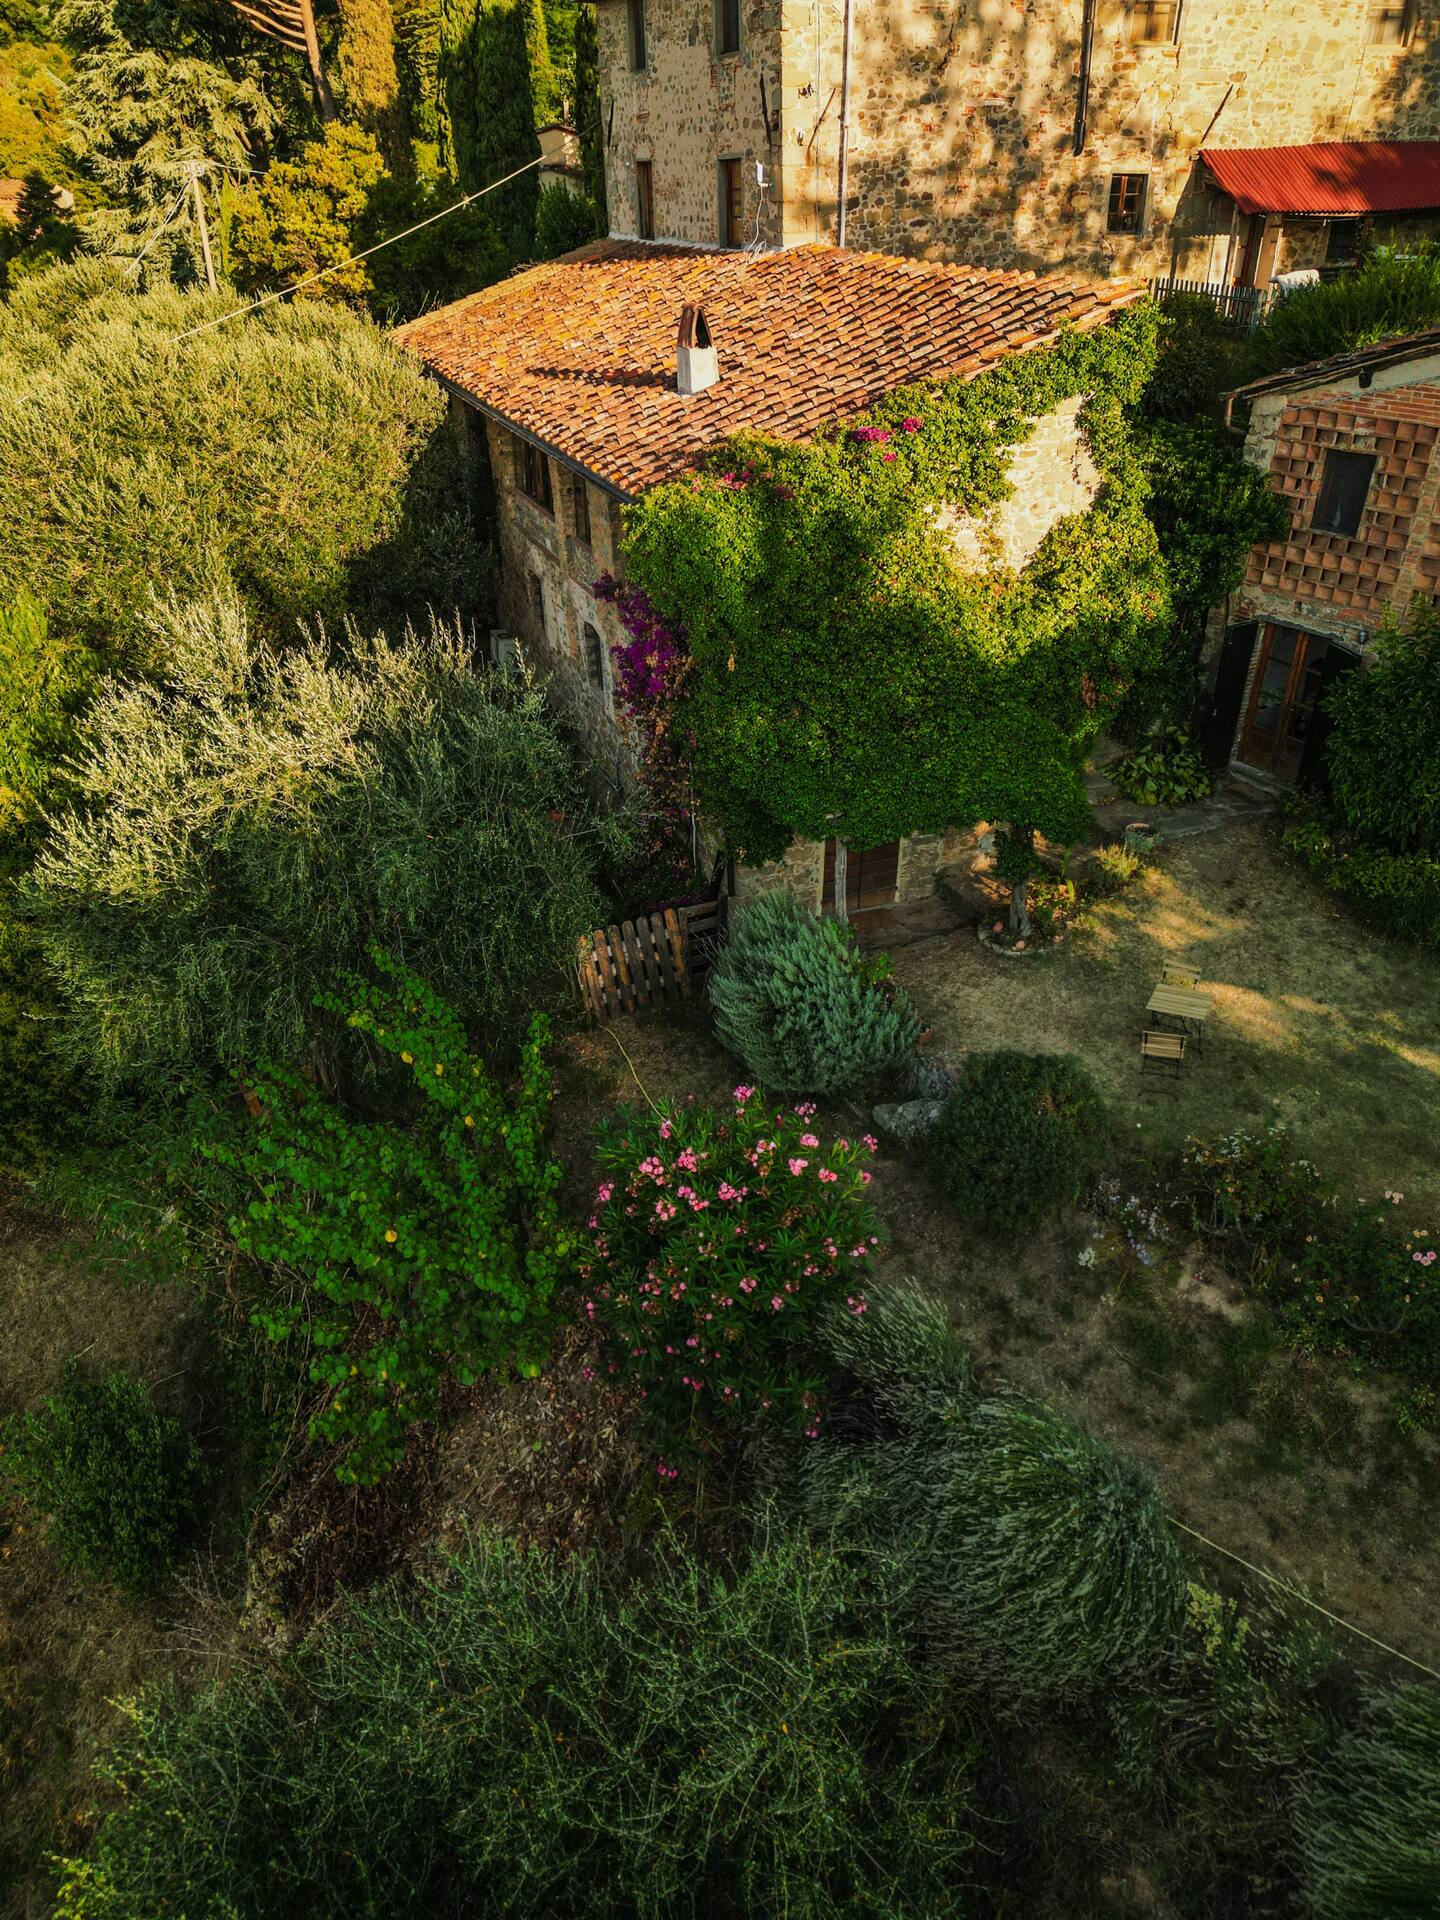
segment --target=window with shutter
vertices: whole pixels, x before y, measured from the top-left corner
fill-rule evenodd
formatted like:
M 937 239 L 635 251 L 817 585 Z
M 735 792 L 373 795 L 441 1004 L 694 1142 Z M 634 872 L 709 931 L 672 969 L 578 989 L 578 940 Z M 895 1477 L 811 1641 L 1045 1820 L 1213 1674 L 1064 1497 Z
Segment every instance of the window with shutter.
M 738 53 L 740 49 L 740 0 L 716 0 L 716 50 L 720 56 Z
M 648 240 L 655 238 L 652 160 L 638 158 L 635 162 L 636 198 L 637 202 L 637 230 L 640 238 Z
M 554 502 L 548 457 L 531 442 L 517 436 L 515 442 L 517 454 L 517 475 L 520 488 L 529 498 L 546 511 L 553 514 Z
M 719 213 L 718 230 L 719 244 L 726 248 L 738 248 L 742 243 L 741 163 L 738 158 L 724 158 L 719 163 Z
M 647 65 L 647 53 L 645 0 L 628 0 L 628 45 L 630 68 L 635 71 L 642 71 Z
M 1376 462 L 1375 456 L 1332 448 L 1326 451 L 1321 483 L 1311 524 L 1313 529 L 1353 537 L 1357 532 L 1367 499 Z
M 1381 0 L 1370 6 L 1367 41 L 1371 46 L 1405 46 L 1409 44 L 1414 28 L 1414 0 Z
M 1114 233 L 1136 234 L 1143 230 L 1148 174 L 1112 174 L 1108 207 L 1107 230 Z

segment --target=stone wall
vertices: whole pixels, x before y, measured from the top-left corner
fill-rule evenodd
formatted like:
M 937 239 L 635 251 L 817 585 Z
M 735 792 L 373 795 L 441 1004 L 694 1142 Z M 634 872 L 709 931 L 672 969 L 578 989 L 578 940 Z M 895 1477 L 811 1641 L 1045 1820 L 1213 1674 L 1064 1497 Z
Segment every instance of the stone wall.
M 1089 510 L 1102 484 L 1079 421 L 1083 396 L 1069 400 L 1035 423 L 1029 437 L 1013 451 L 1006 474 L 1014 491 L 978 520 L 950 508 L 941 508 L 936 516 L 947 531 L 961 567 L 976 571 L 998 566 L 1019 570 L 1033 557 L 1047 533 L 1061 518 Z
M 1178 45 L 1131 46 L 1122 5 L 1099 0 L 1084 153 L 1073 155 L 1082 0 L 855 0 L 852 69 L 849 243 L 856 247 L 988 265 L 1232 279 L 1247 226 L 1228 197 L 1208 186 L 1200 146 L 1254 147 L 1342 139 L 1440 137 L 1440 0 L 1418 0 L 1418 27 L 1408 48 L 1367 47 L 1368 0 L 1184 0 Z M 742 0 L 742 53 L 715 58 L 713 0 L 647 0 L 648 72 L 629 71 L 624 0 L 599 0 L 598 13 L 613 232 L 634 233 L 634 157 L 652 159 L 657 237 L 712 243 L 717 235 L 717 159 L 734 153 L 746 161 L 746 234 L 756 211 L 755 159 L 773 168 L 776 187 L 759 211 L 765 245 L 835 239 L 843 0 Z M 1273 222 L 1261 252 L 1265 272 L 1315 264 L 1324 247 L 1324 222 Z M 1106 231 L 1111 176 L 1124 172 L 1150 176 L 1144 229 L 1133 237 Z
M 527 662 L 544 681 L 557 709 L 586 741 L 598 770 L 617 788 L 634 778 L 634 745 L 629 727 L 615 704 L 612 647 L 624 638 L 613 609 L 593 596 L 595 579 L 620 567 L 619 502 L 561 462 L 548 457 L 554 513 L 532 500 L 519 484 L 519 438 L 488 417 L 485 426 L 494 484 L 500 562 L 500 611 L 503 630 L 517 639 Z M 585 487 L 590 517 L 590 542 L 580 538 L 575 488 Z M 585 625 L 592 627 L 602 641 L 598 662 L 585 644 Z

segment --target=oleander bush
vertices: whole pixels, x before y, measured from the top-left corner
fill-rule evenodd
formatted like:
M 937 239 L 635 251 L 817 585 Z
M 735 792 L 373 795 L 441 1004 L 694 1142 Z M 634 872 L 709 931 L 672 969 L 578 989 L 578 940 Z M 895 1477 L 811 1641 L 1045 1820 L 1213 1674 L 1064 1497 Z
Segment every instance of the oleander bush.
M 990 1231 L 1009 1231 L 1039 1219 L 1077 1196 L 1085 1182 L 1104 1165 L 1110 1141 L 1110 1123 L 1102 1099 L 1082 1064 L 1071 1056 L 1033 1055 L 1006 1050 L 967 1056 L 927 1147 L 931 1178 L 955 1209 Z
M 761 1085 L 775 1092 L 823 1094 L 853 1089 L 876 1074 L 903 1062 L 918 1037 L 919 1023 L 907 995 L 883 990 L 876 966 L 860 956 L 849 928 L 809 914 L 787 890 L 765 894 L 737 915 L 710 979 L 709 992 L 719 1037 Z
M 838 1303 L 853 1315 L 865 1312 L 864 1268 L 878 1242 L 865 1164 L 874 1139 L 823 1141 L 812 1129 L 813 1105 L 777 1110 L 752 1088 L 740 1086 L 726 1112 L 687 1104 L 656 1111 L 627 1108 L 602 1128 L 597 1153 L 602 1176 L 590 1222 L 591 1246 L 583 1263 L 584 1311 L 599 1340 L 598 1366 L 640 1392 L 647 1425 L 664 1451 L 677 1455 L 725 1425 L 795 1429 L 813 1435 L 824 1413 L 824 1383 L 813 1354 L 815 1320 Z M 662 1451 L 661 1478 L 677 1471 Z
M 1440 1910 L 1440 1695 L 1429 1683 L 1411 1683 L 1369 1693 L 1362 1721 L 1342 1736 L 1328 1761 L 1300 1779 L 1298 1835 L 1307 1908 L 1316 1920 L 1419 1920 Z
M 4 1424 L 0 1471 L 32 1507 L 49 1518 L 52 1538 L 65 1558 L 96 1578 L 108 1578 L 137 1593 L 163 1582 L 194 1519 L 203 1473 L 197 1446 L 175 1417 L 158 1409 L 147 1383 L 117 1368 L 96 1376 L 68 1363 L 60 1389 L 38 1410 L 13 1417 Z
M 669 1540 L 646 1575 L 623 1586 L 595 1560 L 550 1558 L 487 1535 L 474 1535 L 426 1579 L 385 1587 L 350 1605 L 279 1662 L 254 1664 L 190 1699 L 172 1691 L 130 1706 L 130 1728 L 104 1772 L 112 1786 L 92 1859 L 66 1862 L 59 1920 L 179 1912 L 255 1920 L 312 1920 L 315 1915 L 564 1915 L 569 1920 L 737 1920 L 756 1913 L 806 1920 L 935 1916 L 963 1911 L 971 1857 L 971 1741 L 942 1725 L 885 1599 L 883 1569 L 868 1570 L 803 1538 L 762 1527 L 760 1545 L 740 1566 L 717 1572 Z

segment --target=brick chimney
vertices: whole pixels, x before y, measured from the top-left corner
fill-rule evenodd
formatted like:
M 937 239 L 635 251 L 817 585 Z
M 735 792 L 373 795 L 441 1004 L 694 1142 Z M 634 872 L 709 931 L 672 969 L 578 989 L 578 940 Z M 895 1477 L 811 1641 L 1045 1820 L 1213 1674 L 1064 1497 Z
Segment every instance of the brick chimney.
M 719 377 L 718 359 L 706 317 L 698 305 L 688 304 L 682 309 L 677 342 L 677 390 L 683 395 L 697 394 L 716 384 Z

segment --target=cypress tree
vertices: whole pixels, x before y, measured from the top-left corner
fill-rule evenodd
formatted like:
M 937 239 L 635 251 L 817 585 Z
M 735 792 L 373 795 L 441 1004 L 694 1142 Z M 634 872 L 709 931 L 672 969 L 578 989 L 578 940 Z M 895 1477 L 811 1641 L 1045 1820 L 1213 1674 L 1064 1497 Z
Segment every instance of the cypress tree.
M 531 58 L 548 57 L 538 0 L 442 0 L 439 56 L 441 161 L 464 191 L 472 191 L 496 181 L 538 156 Z M 538 180 L 533 170 L 487 199 L 486 207 L 510 254 L 517 260 L 529 259 L 533 249 Z
M 338 79 L 347 114 L 375 137 L 392 164 L 396 161 L 400 127 L 399 84 L 396 61 L 395 27 L 390 0 L 340 0 L 341 29 L 337 58 Z
M 574 35 L 574 124 L 580 137 L 584 191 L 600 208 L 607 231 L 608 221 L 604 159 L 604 135 L 599 77 L 599 52 L 594 0 L 581 0 L 576 17 Z

